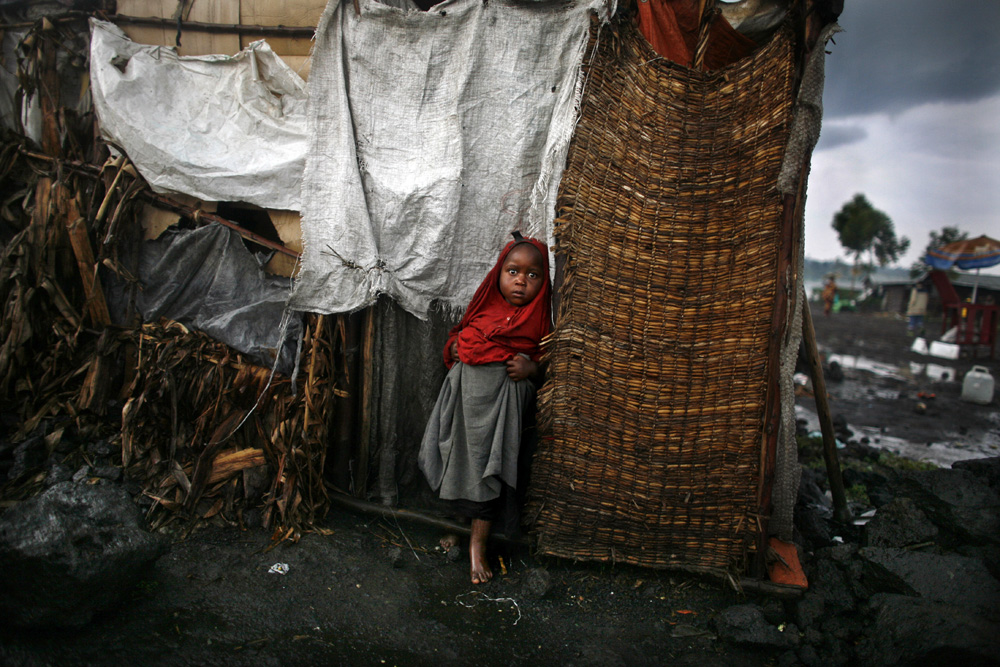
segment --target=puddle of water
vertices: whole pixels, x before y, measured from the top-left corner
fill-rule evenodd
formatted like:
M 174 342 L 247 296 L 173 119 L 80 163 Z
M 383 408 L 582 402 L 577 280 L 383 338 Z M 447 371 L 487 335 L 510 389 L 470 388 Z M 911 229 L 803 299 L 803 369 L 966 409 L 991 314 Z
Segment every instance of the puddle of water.
M 868 436 L 870 446 L 888 451 L 911 460 L 930 462 L 941 467 L 950 468 L 953 463 L 962 460 L 991 457 L 1000 455 L 1000 438 L 995 431 L 984 435 L 980 438 L 966 438 L 956 435 L 943 442 L 925 443 L 917 443 L 883 433 L 879 427 L 858 426 L 848 425 L 860 441 L 861 436 Z M 818 415 L 814 412 L 801 406 L 795 405 L 796 419 L 805 419 L 809 431 L 820 430 Z
M 899 367 L 865 358 L 849 355 L 832 354 L 827 358 L 828 363 L 835 361 L 844 369 L 851 369 L 867 371 L 879 376 L 897 379 L 906 379 Z
M 908 369 L 858 356 L 833 354 L 829 356 L 828 361 L 837 361 L 842 368 L 867 371 L 881 377 L 897 379 L 908 379 L 908 377 L 917 377 L 924 376 L 931 380 L 956 380 L 956 368 L 940 364 L 909 362 Z
M 982 458 L 998 455 L 997 447 L 990 448 L 986 443 L 977 443 L 958 440 L 949 440 L 944 442 L 922 443 L 916 443 L 881 433 L 880 429 L 875 427 L 861 427 L 854 432 L 867 434 L 872 446 L 890 451 L 905 458 L 920 461 L 927 461 L 942 467 L 950 468 L 953 463 L 957 461 L 975 458 Z
M 869 395 L 879 399 L 890 400 L 897 400 L 900 396 L 899 390 L 883 389 L 874 389 L 870 391 Z

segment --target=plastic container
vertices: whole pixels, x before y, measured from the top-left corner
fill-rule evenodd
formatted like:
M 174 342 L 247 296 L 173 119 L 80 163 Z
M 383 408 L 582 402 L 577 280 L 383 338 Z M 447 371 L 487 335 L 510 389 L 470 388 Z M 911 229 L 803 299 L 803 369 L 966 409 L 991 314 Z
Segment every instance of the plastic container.
M 993 401 L 994 389 L 994 379 L 986 367 L 975 365 L 964 377 L 963 386 L 961 396 L 962 400 L 986 405 Z
M 929 355 L 941 358 L 956 360 L 960 357 L 960 350 L 959 345 L 953 343 L 949 343 L 941 341 L 933 341 L 930 346 L 929 351 Z

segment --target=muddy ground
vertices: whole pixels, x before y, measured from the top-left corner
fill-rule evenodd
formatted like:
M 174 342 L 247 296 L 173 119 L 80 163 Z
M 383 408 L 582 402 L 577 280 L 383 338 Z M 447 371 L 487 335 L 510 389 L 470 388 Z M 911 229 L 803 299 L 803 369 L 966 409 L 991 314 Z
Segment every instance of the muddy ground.
M 991 405 L 979 405 L 961 399 L 963 381 L 967 372 L 977 365 L 986 367 L 994 378 L 1000 376 L 1000 361 L 989 358 L 987 349 L 982 347 L 976 357 L 964 351 L 958 360 L 944 359 L 911 351 L 915 336 L 908 334 L 905 319 L 897 315 L 842 312 L 826 317 L 814 309 L 814 322 L 818 344 L 827 366 L 826 380 L 831 413 L 851 426 L 856 438 L 916 460 L 926 460 L 946 467 L 956 460 L 1000 455 L 1000 413 L 996 397 Z M 940 337 L 941 319 L 933 318 L 926 321 L 924 338 L 928 343 Z M 809 394 L 797 398 L 797 406 L 815 413 L 816 402 Z M 837 374 L 829 372 L 829 361 L 839 362 L 845 379 L 836 380 Z
M 468 561 L 451 562 L 437 547 L 438 529 L 335 508 L 322 526 L 326 534 L 308 533 L 296 544 L 269 549 L 269 534 L 210 528 L 172 545 L 119 609 L 100 615 L 80 631 L 26 632 L 0 626 L 0 662 L 7 665 L 204 665 L 358 664 L 363 665 L 555 664 L 568 665 L 762 665 L 795 663 L 788 650 L 739 648 L 716 637 L 712 620 L 722 608 L 754 601 L 780 617 L 783 602 L 735 590 L 715 580 L 621 566 L 580 564 L 538 557 L 525 547 L 505 547 L 506 572 L 482 588 L 469 585 Z M 829 383 L 832 410 L 853 426 L 915 443 L 941 443 L 987 449 L 998 428 L 996 404 L 981 407 L 959 400 L 961 376 L 973 361 L 953 361 L 957 379 L 939 381 L 901 371 L 899 378 L 846 367 L 844 381 Z M 902 319 L 839 312 L 828 318 L 816 317 L 817 337 L 824 355 L 847 355 L 906 369 L 913 358 Z M 278 562 L 288 565 L 287 575 L 268 572 Z M 934 393 L 934 399 L 918 400 L 917 392 Z M 800 398 L 803 407 L 815 406 L 808 397 Z M 920 401 L 927 406 L 921 415 L 915 409 Z M 985 362 L 997 375 L 997 363 Z

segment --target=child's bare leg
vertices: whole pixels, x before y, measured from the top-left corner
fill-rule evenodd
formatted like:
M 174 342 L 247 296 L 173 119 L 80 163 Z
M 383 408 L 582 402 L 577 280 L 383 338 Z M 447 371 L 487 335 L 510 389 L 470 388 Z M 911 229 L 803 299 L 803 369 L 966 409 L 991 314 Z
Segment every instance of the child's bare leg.
M 469 552 L 471 567 L 471 581 L 475 584 L 487 583 L 492 577 L 492 572 L 489 566 L 486 554 L 487 539 L 493 522 L 480 519 L 472 519 L 470 546 Z

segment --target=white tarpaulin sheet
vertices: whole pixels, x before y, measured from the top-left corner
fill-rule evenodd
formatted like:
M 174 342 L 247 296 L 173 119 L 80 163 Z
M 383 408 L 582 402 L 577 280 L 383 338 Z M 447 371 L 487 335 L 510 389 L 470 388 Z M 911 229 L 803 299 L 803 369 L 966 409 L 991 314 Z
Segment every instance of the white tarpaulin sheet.
M 306 84 L 262 41 L 255 42 L 235 56 L 180 57 L 172 47 L 136 45 L 115 25 L 91 18 L 90 76 L 94 103 L 104 137 L 122 149 L 155 191 L 184 193 L 207 201 L 245 202 L 267 208 L 299 210 L 301 182 L 306 153 Z
M 424 318 L 433 300 L 453 309 L 463 309 L 514 228 L 544 239 L 550 239 L 556 192 L 576 118 L 582 60 L 592 12 L 605 9 L 604 0 L 551 2 L 496 0 L 445 0 L 427 12 L 400 10 L 372 0 L 359 0 L 360 15 L 351 2 L 330 1 L 317 29 L 309 82 L 309 149 L 303 182 L 302 223 L 305 252 L 291 301 L 294 309 L 327 313 L 350 311 L 371 304 L 380 292 L 394 297 L 407 311 Z

